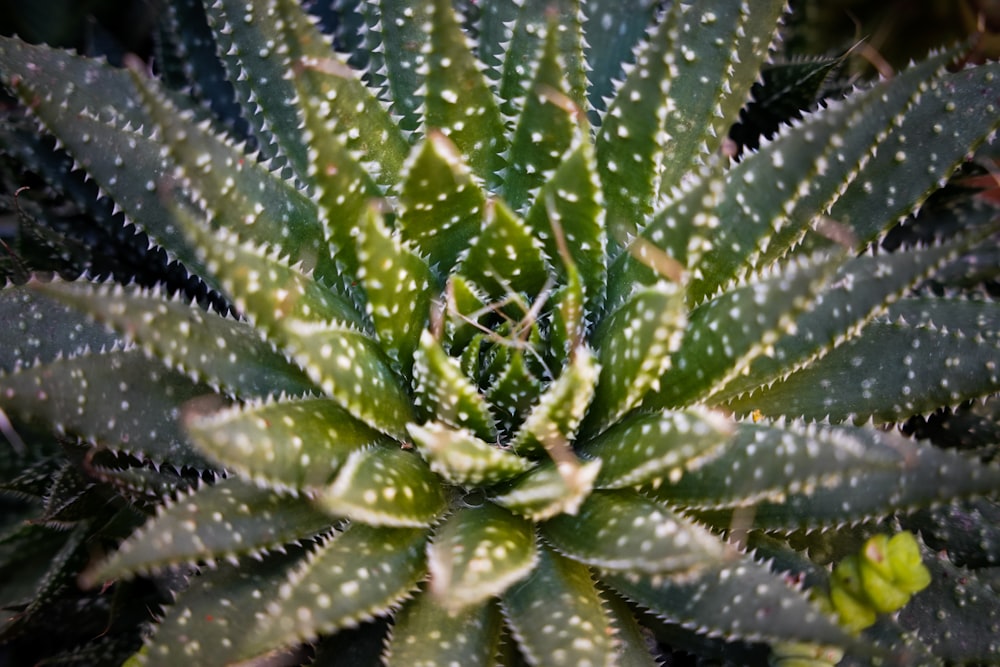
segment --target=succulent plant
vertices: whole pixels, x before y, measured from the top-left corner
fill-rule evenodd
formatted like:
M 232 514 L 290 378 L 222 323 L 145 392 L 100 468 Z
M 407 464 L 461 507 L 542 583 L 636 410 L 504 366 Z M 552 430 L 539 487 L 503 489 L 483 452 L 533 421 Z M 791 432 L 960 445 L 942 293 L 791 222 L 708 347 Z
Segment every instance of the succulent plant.
M 455 10 L 449 0 L 339 4 L 332 37 L 293 0 L 215 0 L 204 7 L 211 36 L 242 109 L 247 138 L 197 84 L 213 66 L 201 32 L 186 29 L 203 8 L 181 0 L 173 3 L 175 75 L 192 83 L 183 91 L 131 70 L 7 38 L 0 41 L 0 76 L 46 132 L 51 133 L 126 219 L 227 301 L 210 310 L 162 288 L 35 276 L 0 290 L 0 312 L 11 333 L 0 358 L 0 426 L 24 457 L 32 434 L 48 426 L 90 452 L 90 472 L 157 506 L 147 523 L 85 568 L 86 586 L 173 571 L 187 578 L 134 659 L 136 664 L 230 664 L 261 658 L 399 664 L 655 665 L 653 644 L 751 664 L 773 646 L 783 665 L 848 653 L 846 660 L 934 663 L 996 660 L 997 648 L 980 629 L 996 623 L 996 593 L 972 571 L 963 574 L 973 604 L 956 606 L 948 580 L 958 567 L 914 543 L 936 579 L 901 612 L 856 635 L 808 592 L 830 588 L 830 564 L 906 517 L 993 502 L 1000 490 L 1000 467 L 893 432 L 895 423 L 998 393 L 1000 307 L 960 287 L 996 244 L 997 210 L 968 196 L 932 212 L 942 238 L 891 253 L 879 249 L 890 229 L 910 216 L 1000 124 L 996 64 L 950 72 L 957 52 L 946 52 L 804 115 L 737 162 L 727 133 L 778 43 L 785 2 L 707 2 L 632 7 L 610 1 L 490 2 Z M 937 637 L 942 606 L 949 600 L 961 641 Z M 997 551 L 984 540 L 976 553 L 994 567 Z M 114 537 L 84 532 L 88 552 Z M 921 287 L 931 277 L 946 286 L 943 296 Z

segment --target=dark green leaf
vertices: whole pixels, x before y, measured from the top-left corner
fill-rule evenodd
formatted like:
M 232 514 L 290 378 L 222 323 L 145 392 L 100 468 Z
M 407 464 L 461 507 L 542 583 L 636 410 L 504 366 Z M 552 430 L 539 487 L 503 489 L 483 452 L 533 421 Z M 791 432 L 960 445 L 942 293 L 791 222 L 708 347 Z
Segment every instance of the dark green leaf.
M 528 576 L 538 559 L 534 531 L 530 522 L 489 502 L 476 507 L 461 507 L 448 517 L 438 529 L 428 551 L 428 562 L 431 578 L 430 590 L 442 606 L 456 612 L 469 606 L 481 604 L 491 597 L 500 595 L 512 585 Z
M 424 550 L 426 535 L 424 529 L 375 527 L 352 523 L 345 531 L 317 549 L 302 566 L 294 570 L 267 604 L 265 614 L 258 615 L 248 643 L 249 653 L 256 654 L 272 648 L 315 639 L 318 635 L 331 633 L 388 612 L 409 594 L 426 572 Z
M 528 578 L 507 590 L 502 599 L 502 607 L 505 618 L 520 647 L 531 664 L 558 667 L 588 665 L 596 667 L 608 667 L 617 664 L 615 642 L 609 631 L 610 619 L 600 595 L 596 589 L 586 566 L 544 548 L 539 551 L 538 563 Z
M 202 488 L 191 494 L 165 504 L 155 516 L 129 538 L 106 560 L 87 572 L 85 578 L 90 584 L 200 561 L 232 560 L 239 556 L 263 552 L 293 541 L 317 534 L 331 526 L 329 517 L 315 509 L 306 499 L 278 494 L 235 477 Z
M 349 455 L 331 484 L 316 495 L 315 502 L 325 511 L 376 526 L 420 527 L 431 524 L 446 509 L 446 496 L 439 480 L 424 460 L 414 453 L 400 448 L 394 442 L 354 451 Z
M 709 531 L 631 490 L 595 491 L 586 499 L 575 514 L 563 514 L 542 523 L 541 535 L 555 548 L 575 560 L 603 569 L 633 573 L 688 573 L 724 560 L 729 555 L 720 539 Z
M 396 615 L 391 637 L 386 650 L 385 666 L 390 667 L 448 667 L 454 665 L 484 666 L 492 664 L 498 648 L 501 626 L 501 617 L 494 601 L 486 601 L 477 608 L 465 609 L 457 613 L 452 613 L 438 603 L 433 595 L 421 593 L 405 603 Z
M 240 406 L 203 416 L 193 416 L 185 421 L 186 430 L 200 451 L 223 466 L 264 485 L 282 489 L 298 489 L 324 486 L 332 480 L 350 453 L 385 439 L 380 433 L 356 420 L 334 402 L 323 398 L 307 398 L 292 400 L 280 400 Z

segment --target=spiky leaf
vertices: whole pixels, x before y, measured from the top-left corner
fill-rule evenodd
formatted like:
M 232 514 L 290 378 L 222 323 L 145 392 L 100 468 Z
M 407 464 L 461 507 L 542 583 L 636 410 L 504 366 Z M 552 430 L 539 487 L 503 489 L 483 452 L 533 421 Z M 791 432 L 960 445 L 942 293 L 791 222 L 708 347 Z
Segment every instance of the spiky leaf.
M 537 560 L 537 550 L 534 533 L 529 522 L 489 502 L 476 507 L 463 507 L 455 511 L 438 529 L 428 550 L 428 563 L 431 576 L 431 593 L 436 596 L 444 607 L 457 611 L 468 606 L 479 604 L 493 596 L 499 595 L 512 585 L 529 575 Z
M 609 627 L 609 617 L 588 570 L 584 565 L 561 556 L 543 547 L 539 552 L 538 563 L 529 578 L 508 590 L 502 598 L 504 616 L 519 644 L 531 664 L 538 665 L 568 666 L 585 664 L 604 667 L 615 664 L 615 644 L 611 636 L 600 629 Z
M 314 509 L 306 499 L 276 494 L 236 478 L 231 478 L 201 489 L 196 498 L 190 495 L 168 504 L 140 530 L 122 544 L 113 555 L 87 574 L 87 581 L 94 583 L 169 567 L 204 561 L 233 559 L 241 555 L 259 553 L 299 539 L 309 537 L 329 528 L 329 517 Z
M 432 470 L 451 483 L 466 486 L 491 485 L 515 477 L 531 467 L 531 462 L 510 451 L 485 442 L 464 429 L 455 430 L 439 422 L 430 422 L 422 425 L 410 424 L 408 429 L 417 447 L 428 462 Z
M 303 566 L 295 569 L 278 589 L 277 595 L 266 604 L 266 613 L 257 617 L 257 623 L 248 642 L 253 654 L 277 646 L 292 644 L 359 623 L 385 613 L 408 596 L 425 571 L 424 543 L 427 538 L 423 529 L 378 527 L 353 524 L 344 531 L 317 549 Z
M 596 491 L 589 496 L 575 515 L 563 514 L 546 521 L 542 526 L 542 536 L 561 552 L 579 561 L 608 570 L 658 573 L 685 572 L 707 566 L 724 558 L 725 551 L 717 536 L 632 491 L 617 491 Z
M 352 452 L 341 467 L 335 480 L 315 497 L 316 503 L 326 511 L 372 525 L 381 526 L 426 526 L 445 510 L 446 498 L 442 486 L 425 461 L 413 453 L 392 444 L 382 444 Z
M 193 416 L 186 421 L 186 430 L 200 451 L 222 465 L 260 483 L 279 488 L 296 489 L 325 486 L 329 483 L 352 452 L 385 439 L 380 433 L 353 418 L 335 403 L 326 399 L 307 398 L 298 400 L 284 400 L 257 403 L 202 416 Z
M 407 602 L 396 615 L 385 661 L 386 667 L 443 667 L 456 664 L 487 665 L 492 661 L 497 650 L 500 637 L 501 617 L 494 601 L 486 601 L 477 608 L 464 610 L 454 613 L 439 604 L 433 595 L 422 593 Z

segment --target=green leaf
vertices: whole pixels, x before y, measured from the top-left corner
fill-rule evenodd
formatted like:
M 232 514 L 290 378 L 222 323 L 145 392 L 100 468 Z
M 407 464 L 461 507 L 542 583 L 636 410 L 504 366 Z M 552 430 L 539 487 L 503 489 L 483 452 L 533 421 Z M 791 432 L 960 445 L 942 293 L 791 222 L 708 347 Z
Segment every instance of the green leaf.
M 489 88 L 467 38 L 460 27 L 450 0 L 420 0 L 427 9 L 428 23 L 425 27 L 427 33 L 418 43 L 428 43 L 422 73 L 426 76 L 424 87 L 424 125 L 429 137 L 433 129 L 448 137 L 466 159 L 473 174 L 489 185 L 495 185 L 502 165 L 500 155 L 506 148 L 504 126 L 494 94 Z
M 242 240 L 271 245 L 289 258 L 289 263 L 301 262 L 311 269 L 322 266 L 331 276 L 336 274 L 324 265 L 328 260 L 324 234 L 315 204 L 292 184 L 245 154 L 244 148 L 217 134 L 207 122 L 199 122 L 193 110 L 178 109 L 155 84 L 134 73 L 133 77 L 163 150 L 167 152 L 176 169 L 158 185 L 183 192 L 185 198 L 197 203 L 213 226 L 226 228 Z
M 407 601 L 395 616 L 391 639 L 387 645 L 385 663 L 387 667 L 445 667 L 453 665 L 491 665 L 499 646 L 501 619 L 496 603 L 487 600 L 477 608 L 454 613 L 441 606 L 433 595 L 422 593 Z
M 810 226 L 819 223 L 819 216 L 832 215 L 831 205 L 842 195 L 845 182 L 880 181 L 882 171 L 870 171 L 873 153 L 884 154 L 881 145 L 892 130 L 926 105 L 939 109 L 943 102 L 929 89 L 942 90 L 949 88 L 941 81 L 951 54 L 942 54 L 902 73 L 889 83 L 884 83 L 813 115 L 728 171 L 723 200 L 717 209 L 722 225 L 713 233 L 712 246 L 701 259 L 701 273 L 691 285 L 693 302 L 697 303 L 714 293 L 722 285 L 757 268 L 773 264 L 803 238 Z M 865 199 L 864 219 L 875 218 L 878 229 L 896 222 L 896 217 L 871 216 L 871 209 L 884 210 L 887 201 Z M 911 200 L 904 204 L 907 213 L 918 201 Z
M 610 619 L 600 595 L 595 587 L 587 567 L 543 548 L 539 552 L 538 563 L 528 578 L 518 585 L 511 587 L 502 597 L 502 609 L 507 623 L 530 664 L 552 666 L 571 666 L 588 665 L 608 667 L 615 664 L 616 641 L 609 631 Z
M 414 403 L 426 418 L 440 420 L 456 428 L 466 428 L 480 438 L 489 441 L 496 441 L 497 433 L 493 418 L 485 401 L 478 389 L 463 373 L 456 359 L 448 355 L 430 332 L 424 329 L 415 357 L 413 374 L 416 393 Z
M 547 257 L 551 258 L 558 275 L 568 278 L 576 269 L 584 292 L 587 316 L 594 319 L 604 303 L 607 281 L 606 258 L 605 207 L 597 165 L 589 138 L 585 137 L 582 130 L 578 130 L 571 146 L 563 157 L 558 167 L 548 178 L 537 194 L 533 204 L 526 215 L 526 223 L 542 243 Z
M 1000 128 L 1000 118 L 995 92 L 1000 65 L 989 63 L 981 66 L 920 80 L 919 97 L 907 111 L 906 115 L 893 124 L 889 134 L 881 139 L 879 147 L 854 180 L 840 195 L 830 209 L 829 216 L 853 228 L 860 245 L 875 239 L 898 221 L 914 211 L 932 191 L 941 186 L 968 154 Z M 898 88 L 908 70 L 891 81 Z M 880 214 L 872 216 L 873 206 Z M 920 66 L 911 69 L 919 72 Z
M 86 573 L 84 578 L 91 584 L 201 561 L 233 560 L 238 556 L 263 552 L 316 534 L 330 527 L 329 517 L 313 508 L 305 498 L 277 494 L 237 478 L 230 478 L 202 488 L 175 501 L 165 503 L 154 517 L 121 544 L 109 558 Z
M 787 531 L 802 528 L 830 527 L 884 516 L 890 512 L 902 514 L 962 499 L 994 494 L 1000 486 L 1000 467 L 981 463 L 954 450 L 945 450 L 926 444 L 917 444 L 897 434 L 843 427 L 830 427 L 831 435 L 840 440 L 845 433 L 855 440 L 854 448 L 863 442 L 862 447 L 844 463 L 828 465 L 822 483 L 789 488 L 788 492 L 764 497 L 754 505 L 752 520 L 755 528 Z M 705 514 L 705 518 L 717 525 L 728 525 L 728 518 L 722 514 Z
M 601 460 L 579 462 L 572 453 L 568 451 L 560 456 L 558 462 L 546 461 L 512 482 L 495 488 L 490 496 L 493 502 L 534 521 L 542 521 L 562 513 L 574 514 L 593 489 L 595 480 L 601 468 Z
M 664 153 L 656 157 L 664 170 L 660 176 L 664 185 L 670 186 L 679 182 L 695 163 L 702 161 L 719 149 L 731 124 L 736 120 L 739 111 L 749 99 L 751 87 L 777 41 L 786 5 L 782 0 L 750 3 L 734 3 L 727 0 L 715 0 L 695 4 L 677 3 L 668 21 L 671 25 L 673 71 L 664 105 L 666 113 L 662 129 L 670 139 L 664 143 Z
M 750 12 L 750 6 L 723 1 L 693 4 L 676 3 L 653 32 L 604 118 L 596 143 L 608 207 L 608 227 L 614 243 L 624 245 L 626 235 L 634 232 L 649 214 L 660 192 L 681 182 L 681 177 L 718 147 L 727 129 L 746 100 L 755 74 L 768 54 L 785 3 L 772 0 Z
M 665 481 L 673 485 L 688 471 L 697 469 L 714 458 L 732 436 L 732 426 L 721 414 L 698 408 L 682 411 L 667 411 L 630 417 L 577 448 L 578 453 L 586 459 L 600 459 L 602 464 L 596 483 L 597 488 L 622 488 L 647 484 L 657 487 Z
M 176 602 L 168 608 L 163 619 L 155 625 L 155 634 L 142 651 L 126 664 L 139 664 L 148 667 L 171 667 L 180 661 L 191 667 L 209 667 L 237 662 L 246 656 L 245 645 L 254 638 L 247 632 L 268 603 L 276 597 L 289 569 L 303 558 L 301 551 L 296 549 L 288 553 L 265 555 L 259 563 L 250 559 L 235 566 L 223 565 L 216 569 L 207 569 L 189 586 L 178 594 Z
M 481 27 L 479 58 L 494 72 L 501 101 L 501 111 L 508 117 L 518 117 L 524 108 L 531 103 L 529 99 L 535 81 L 553 74 L 561 81 L 560 86 L 571 102 L 581 109 L 585 108 L 585 97 L 588 81 L 584 58 L 582 28 L 583 14 L 578 0 L 557 0 L 553 2 L 533 0 L 528 2 L 510 3 L 510 8 L 496 2 L 484 9 Z M 548 48 L 551 41 L 552 59 L 543 51 Z M 492 60 L 502 61 L 502 67 L 493 67 Z
M 31 45 L 19 39 L 3 36 L 0 40 L 0 67 L 5 83 L 19 95 L 37 113 L 58 115 L 65 120 L 86 110 L 87 116 L 109 124 L 140 126 L 148 119 L 127 71 L 112 67 L 95 59 L 82 58 L 66 50 L 52 48 L 46 45 Z
M 305 143 L 312 149 L 324 141 L 323 135 L 333 135 L 343 141 L 343 146 L 363 164 L 366 172 L 380 185 L 391 185 L 396 183 L 409 148 L 407 140 L 397 124 L 383 104 L 361 79 L 334 50 L 333 42 L 319 30 L 299 3 L 286 0 L 277 0 L 277 26 L 282 32 L 288 64 L 305 119 Z M 335 189 L 323 182 L 323 172 L 318 170 L 317 160 L 312 159 L 312 176 L 321 189 Z
M 559 377 L 544 392 L 511 443 L 511 448 L 521 456 L 531 456 L 545 451 L 557 462 L 562 460 L 561 453 L 569 451 L 569 447 L 575 438 L 577 430 L 594 395 L 601 368 L 587 347 L 580 345 Z
M 182 216 L 186 228 L 199 243 L 237 308 L 246 313 L 249 319 L 292 357 L 314 383 L 357 418 L 393 436 L 405 437 L 405 424 L 412 420 L 411 401 L 381 348 L 365 333 L 354 328 L 362 326 L 360 319 L 351 305 L 308 275 L 289 265 L 280 257 L 254 245 L 241 243 L 224 229 L 209 234 L 185 208 L 178 206 L 175 211 Z
M 163 362 L 166 366 L 193 376 L 198 380 L 240 397 L 262 397 L 284 392 L 299 396 L 314 388 L 305 373 L 265 341 L 247 323 L 205 311 L 194 304 L 167 297 L 161 291 L 82 282 L 68 283 L 54 281 L 50 283 L 36 282 L 31 284 L 31 289 L 55 300 L 69 304 L 120 332 L 123 338 L 136 343 L 150 356 Z
M 482 327 L 486 326 L 487 316 L 493 311 L 486 305 L 488 298 L 472 281 L 456 272 L 448 277 L 445 294 L 447 308 L 445 314 L 445 342 L 454 352 L 466 350 L 473 346 L 478 351 L 478 345 L 471 346 L 470 342 L 476 337 L 482 337 Z M 478 369 L 478 358 L 474 366 Z M 470 378 L 472 374 L 467 373 Z
M 606 110 L 608 100 L 615 95 L 615 82 L 621 81 L 626 73 L 625 68 L 634 62 L 636 48 L 654 22 L 661 8 L 657 2 L 649 0 L 626 4 L 612 0 L 588 0 L 584 27 L 585 37 L 588 47 L 586 55 L 587 78 L 590 82 L 588 98 L 589 106 L 596 110 Z
M 201 272 L 203 266 L 179 229 L 158 188 L 163 176 L 169 173 L 168 163 L 160 153 L 160 145 L 150 135 L 150 122 L 128 72 L 47 47 L 27 45 L 19 40 L 2 37 L 0 41 L 0 69 L 6 81 L 32 111 L 34 117 L 74 156 L 74 166 L 83 169 L 115 203 L 115 207 L 192 270 Z M 68 84 L 64 81 L 92 82 L 88 85 Z
M 524 472 L 532 466 L 531 462 L 507 450 L 483 441 L 465 429 L 454 429 L 440 422 L 429 422 L 422 425 L 410 424 L 408 428 L 417 448 L 429 464 L 431 469 L 450 483 L 465 486 L 486 486 L 510 479 Z
M 612 247 L 624 245 L 628 234 L 634 233 L 652 210 L 660 185 L 658 177 L 665 140 L 664 126 L 667 90 L 676 71 L 673 52 L 675 23 L 683 5 L 679 2 L 662 21 L 652 30 L 636 54 L 636 62 L 624 82 L 617 90 L 596 137 L 596 156 L 602 180 L 604 198 L 607 203 L 606 221 Z M 631 22 L 617 23 L 627 28 Z M 606 25 L 603 30 L 611 30 L 613 25 Z M 594 42 L 593 36 L 588 34 L 588 41 Z M 609 11 L 604 16 L 613 16 Z
M 702 274 L 701 257 L 713 244 L 712 240 L 721 222 L 717 209 L 723 198 L 725 185 L 723 165 L 720 158 L 694 171 L 671 192 L 670 199 L 646 224 L 624 250 L 613 260 L 608 270 L 608 304 L 610 309 L 625 301 L 635 284 L 652 285 L 666 277 L 676 281 L 684 280 L 688 274 L 696 278 Z
M 541 536 L 560 552 L 578 561 L 607 570 L 631 572 L 662 573 L 691 572 L 729 557 L 724 545 L 717 536 L 655 502 L 629 490 L 591 492 L 576 514 L 561 514 L 541 525 Z
M 548 25 L 532 25 L 543 36 L 544 46 L 537 62 L 532 56 L 529 64 L 535 68 L 530 83 L 517 92 L 519 97 L 523 95 L 523 105 L 518 109 L 517 124 L 512 136 L 507 168 L 504 174 L 503 194 L 506 200 L 515 211 L 521 209 L 529 199 L 529 195 L 543 185 L 551 173 L 558 167 L 573 141 L 577 124 L 582 122 L 582 110 L 570 95 L 559 53 L 561 32 L 559 20 L 567 20 L 565 14 L 556 14 L 554 8 L 549 7 Z M 524 68 L 509 50 L 505 62 L 505 75 L 509 76 Z M 521 12 L 522 23 L 526 11 L 536 3 L 525 3 Z M 505 80 L 501 85 L 501 95 L 509 99 L 510 95 L 504 89 Z M 523 28 L 520 22 L 515 30 Z
M 352 451 L 341 467 L 335 480 L 327 487 L 316 494 L 314 500 L 324 511 L 373 525 L 388 526 L 417 527 L 428 525 L 445 510 L 446 501 L 444 489 L 425 461 L 415 454 L 390 443 Z
M 490 199 L 485 204 L 485 221 L 480 235 L 472 243 L 467 255 L 462 259 L 457 271 L 474 277 L 474 281 L 494 300 L 503 299 L 512 293 L 534 295 L 541 292 L 550 273 L 539 243 L 524 222 L 511 211 L 502 200 Z
M 354 524 L 316 550 L 302 567 L 295 569 L 278 589 L 278 594 L 268 602 L 265 613 L 257 617 L 256 628 L 252 629 L 249 646 L 255 654 L 276 647 L 315 639 L 318 635 L 330 633 L 386 613 L 407 597 L 426 572 L 424 550 L 427 535 L 423 529 L 378 527 Z
M 732 402 L 731 406 L 740 413 L 756 409 L 767 415 L 803 416 L 812 419 L 828 418 L 832 422 L 872 419 L 882 422 L 894 422 L 916 414 L 928 413 L 943 405 L 956 405 L 966 400 L 996 393 L 1000 386 L 1000 370 L 996 367 L 1000 342 L 995 329 L 980 330 L 980 318 L 998 319 L 996 304 L 955 301 L 949 304 L 948 317 L 939 328 L 898 320 L 892 323 L 877 321 L 868 324 L 860 334 L 811 364 L 767 388 Z M 892 312 L 902 314 L 902 304 Z
M 223 228 L 213 230 L 208 227 L 206 218 L 181 201 L 175 201 L 172 209 L 178 221 L 193 244 L 197 246 L 199 256 L 219 282 L 238 310 L 244 314 L 252 324 L 271 336 L 287 335 L 287 321 L 326 322 L 334 321 L 346 325 L 360 326 L 361 320 L 351 304 L 316 280 L 309 270 L 293 263 L 274 248 L 251 241 L 244 241 L 233 231 Z
M 405 438 L 405 424 L 413 420 L 413 403 L 400 378 L 393 372 L 382 348 L 366 334 L 337 324 L 327 325 L 292 320 L 284 323 L 289 332 L 286 347 L 298 364 L 304 368 L 312 381 L 356 418 L 375 428 L 396 438 Z
M 426 67 L 426 55 L 420 47 L 426 42 L 429 22 L 433 19 L 430 2 L 415 3 L 408 0 L 380 0 L 367 11 L 368 54 L 371 61 L 368 68 L 370 77 L 380 89 L 381 96 L 392 101 L 390 110 L 399 120 L 400 127 L 407 132 L 417 130 L 421 120 L 420 108 L 424 101 L 423 78 L 420 74 Z
M 445 277 L 449 274 L 480 231 L 484 217 L 485 195 L 476 183 L 456 146 L 445 135 L 435 131 L 414 151 L 408 163 L 400 195 L 401 208 L 397 225 L 404 237 L 410 241 L 433 269 Z
M 822 486 L 838 483 L 846 476 L 855 474 L 869 467 L 880 466 L 884 469 L 894 466 L 865 456 L 866 450 L 878 447 L 881 436 L 867 430 L 847 427 L 832 429 L 791 425 L 785 427 L 762 424 L 743 423 L 738 426 L 735 436 L 706 463 L 669 484 L 659 486 L 653 493 L 655 497 L 676 506 L 691 507 L 722 507 L 751 506 L 765 499 L 779 503 L 793 493 L 810 493 Z
M 505 433 L 514 433 L 519 429 L 531 408 L 539 399 L 542 389 L 542 383 L 529 368 L 524 351 L 514 350 L 507 365 L 490 384 L 486 396 L 493 413 L 496 417 L 499 430 Z
M 281 22 L 268 18 L 275 7 L 271 0 L 216 0 L 206 4 L 206 14 L 217 44 L 217 51 L 225 66 L 239 102 L 244 110 L 243 116 L 250 124 L 264 158 L 268 160 L 277 158 L 275 166 L 289 166 L 302 182 L 307 182 L 308 146 L 303 136 L 293 80 L 285 76 L 292 66 L 285 49 L 279 48 L 285 41 Z
M 191 446 L 180 430 L 177 418 L 187 401 L 215 393 L 212 389 L 145 357 L 139 349 L 124 350 L 115 348 L 103 353 L 85 352 L 73 357 L 60 358 L 47 364 L 24 367 L 0 376 L 0 407 L 11 417 L 49 425 L 57 432 L 71 435 L 98 446 L 131 453 L 155 462 L 206 468 L 208 464 Z
M 448 517 L 438 529 L 428 549 L 428 565 L 431 577 L 429 590 L 445 608 L 456 612 L 464 608 L 482 603 L 491 597 L 503 594 L 509 587 L 525 578 L 535 566 L 538 558 L 534 532 L 531 523 L 489 502 L 476 507 L 469 506 L 461 507 Z
M 683 292 L 673 283 L 660 282 L 651 287 L 638 289 L 626 303 L 603 321 L 593 335 L 601 371 L 592 406 L 584 426 L 585 433 L 596 433 L 617 421 L 640 402 L 647 393 L 660 387 L 660 377 L 675 365 L 671 357 L 677 350 L 687 323 Z
M 323 398 L 268 401 L 239 406 L 204 416 L 193 416 L 185 421 L 186 430 L 200 451 L 221 465 L 261 484 L 280 489 L 299 489 L 324 486 L 331 482 L 343 463 L 352 452 L 385 439 L 383 435 L 352 417 L 334 402 Z
M 781 575 L 772 573 L 767 567 L 745 556 L 734 555 L 731 559 L 709 565 L 690 577 L 681 578 L 653 574 L 605 573 L 601 579 L 627 598 L 669 621 L 696 628 L 700 634 L 725 636 L 729 641 L 739 640 L 775 642 L 780 641 L 799 641 L 827 645 L 850 645 L 851 639 L 840 625 L 807 599 L 803 593 L 792 588 Z
M 362 282 L 367 299 L 367 309 L 382 346 L 404 375 L 410 375 L 414 353 L 418 346 L 422 330 L 429 324 L 433 296 L 438 293 L 436 279 L 423 259 L 410 249 L 400 235 L 389 231 L 377 209 L 370 206 L 358 232 L 358 255 L 360 267 L 358 275 Z
M 681 406 L 697 400 L 712 397 L 747 369 L 757 357 L 771 354 L 775 343 L 794 329 L 797 318 L 816 301 L 818 288 L 829 280 L 840 262 L 840 256 L 827 257 L 820 255 L 809 258 L 795 258 L 779 270 L 769 272 L 748 283 L 732 288 L 698 307 L 691 313 L 678 350 L 670 359 L 671 367 L 659 380 L 659 391 L 646 397 L 644 407 L 655 408 Z
M 45 363 L 50 362 L 62 355 L 79 353 L 87 349 L 98 349 L 109 347 L 121 341 L 120 337 L 99 324 L 93 322 L 76 309 L 45 296 L 28 286 L 7 285 L 0 290 L 0 319 L 9 332 L 16 332 L 0 348 L 0 369 L 10 371 L 39 362 Z
M 840 267 L 818 296 L 813 307 L 796 318 L 794 333 L 783 336 L 776 341 L 770 354 L 757 357 L 740 377 L 736 378 L 718 394 L 719 398 L 735 396 L 783 377 L 808 364 L 847 339 L 902 294 L 904 290 L 936 272 L 939 267 L 958 256 L 976 240 L 971 236 L 939 247 L 896 253 L 853 258 Z

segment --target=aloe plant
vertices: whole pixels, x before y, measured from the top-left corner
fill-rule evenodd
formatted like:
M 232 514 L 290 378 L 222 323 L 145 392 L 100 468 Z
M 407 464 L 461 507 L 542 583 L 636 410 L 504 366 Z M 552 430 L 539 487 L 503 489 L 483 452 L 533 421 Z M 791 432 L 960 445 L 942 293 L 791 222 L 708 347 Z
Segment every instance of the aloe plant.
M 649 633 L 669 648 L 746 661 L 775 647 L 773 660 L 942 661 L 996 660 L 982 608 L 998 596 L 971 570 L 974 604 L 956 606 L 946 578 L 957 566 L 922 550 L 935 582 L 902 610 L 858 634 L 808 592 L 831 588 L 829 567 L 894 522 L 997 498 L 1000 467 L 893 432 L 892 424 L 998 393 L 998 306 L 952 287 L 942 297 L 920 287 L 929 279 L 958 281 L 994 247 L 998 212 L 969 197 L 933 213 L 948 237 L 893 253 L 878 250 L 890 229 L 908 218 L 999 125 L 997 65 L 949 72 L 957 53 L 948 51 L 815 110 L 736 162 L 725 136 L 779 42 L 784 1 L 675 3 L 664 11 L 609 2 L 493 2 L 458 13 L 448 1 L 342 3 L 332 37 L 293 0 L 189 2 L 172 2 L 174 76 L 192 82 L 180 91 L 146 75 L 11 38 L 0 41 L 2 80 L 128 220 L 227 301 L 211 311 L 161 288 L 36 276 L 0 290 L 0 310 L 10 332 L 0 375 L 0 414 L 21 455 L 47 427 L 115 462 L 90 469 L 139 499 L 162 498 L 143 526 L 88 565 L 81 579 L 89 587 L 171 572 L 190 575 L 132 660 L 137 664 L 231 664 L 284 653 L 286 660 L 351 658 L 352 664 L 656 664 Z M 218 119 L 199 77 L 215 66 L 191 25 L 203 15 L 249 129 Z M 947 605 L 957 636 L 941 639 L 938 613 Z

